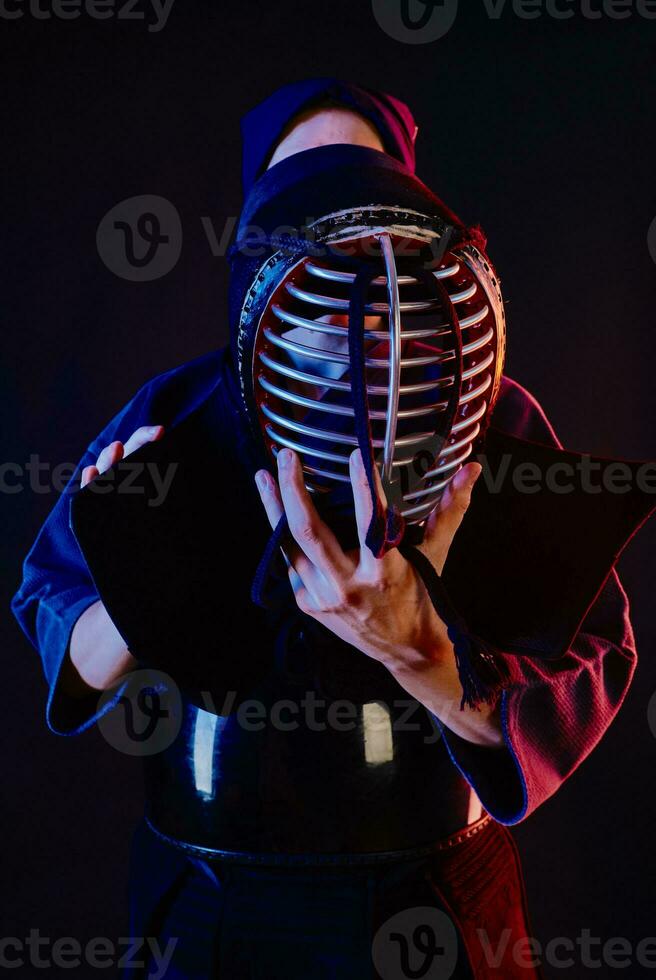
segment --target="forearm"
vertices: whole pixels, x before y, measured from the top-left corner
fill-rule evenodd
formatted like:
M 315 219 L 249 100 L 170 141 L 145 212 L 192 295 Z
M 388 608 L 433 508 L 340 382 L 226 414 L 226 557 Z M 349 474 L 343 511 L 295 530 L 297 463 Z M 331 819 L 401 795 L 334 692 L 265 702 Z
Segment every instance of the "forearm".
M 99 691 L 110 689 L 119 678 L 135 668 L 137 662 L 129 652 L 125 643 L 108 614 L 102 602 L 98 601 L 85 610 L 74 626 L 67 656 L 62 666 L 60 681 L 63 692 L 73 697 L 82 697 L 94 690 Z
M 428 709 L 448 728 L 463 739 L 475 744 L 488 747 L 502 747 L 504 743 L 499 708 L 483 704 L 476 710 L 466 706 L 461 711 L 460 706 L 463 693 L 451 644 L 437 657 L 412 666 L 397 666 L 390 671 L 401 686 Z

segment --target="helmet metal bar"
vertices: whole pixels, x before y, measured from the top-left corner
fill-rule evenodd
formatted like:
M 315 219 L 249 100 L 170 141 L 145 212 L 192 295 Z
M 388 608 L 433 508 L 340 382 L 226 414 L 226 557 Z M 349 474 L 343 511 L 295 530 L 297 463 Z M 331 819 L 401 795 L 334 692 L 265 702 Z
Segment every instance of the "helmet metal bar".
M 401 381 L 401 308 L 395 256 L 390 236 L 386 234 L 378 236 L 386 271 L 388 303 L 389 331 L 389 367 L 388 382 L 389 390 L 387 408 L 386 430 L 384 441 L 382 476 L 384 481 L 391 484 L 393 476 L 393 467 L 398 421 L 399 397 Z

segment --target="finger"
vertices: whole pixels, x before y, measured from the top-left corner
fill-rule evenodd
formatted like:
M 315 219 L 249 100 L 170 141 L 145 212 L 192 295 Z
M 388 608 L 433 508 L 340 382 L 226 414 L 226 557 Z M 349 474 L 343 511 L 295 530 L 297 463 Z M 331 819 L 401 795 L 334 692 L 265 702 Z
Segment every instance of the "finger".
M 315 608 L 312 595 L 305 586 L 302 579 L 291 565 L 288 568 L 288 575 L 295 599 L 297 605 L 300 610 L 308 615 L 312 615 Z
M 81 478 L 81 488 L 85 487 L 92 480 L 100 474 L 98 470 L 94 465 L 90 465 L 83 468 Z
M 442 570 L 455 535 L 469 507 L 473 488 L 482 470 L 479 463 L 469 463 L 461 468 L 447 488 L 437 509 L 428 520 L 423 546 L 441 574 Z
M 124 456 L 128 456 L 142 446 L 150 442 L 158 440 L 164 434 L 164 427 L 160 425 L 154 425 L 152 426 L 142 426 L 135 431 L 126 442 L 124 448 Z
M 302 469 L 298 455 L 285 448 L 278 453 L 278 468 L 281 498 L 292 535 L 304 554 L 309 558 L 312 563 L 329 581 L 334 582 L 350 571 L 352 565 L 332 532 L 319 516 L 304 484 Z
M 373 514 L 373 504 L 367 474 L 363 463 L 361 451 L 357 449 L 350 455 L 349 466 L 358 534 L 360 546 L 360 565 L 377 565 L 377 560 L 366 543 L 366 538 Z M 377 485 L 381 501 L 385 507 L 387 501 L 376 469 Z
M 278 486 L 272 476 L 265 470 L 261 470 L 256 473 L 256 485 L 271 526 L 274 530 L 285 513 Z M 296 575 L 308 583 L 311 579 L 316 570 L 295 541 L 289 540 L 282 551 L 287 562 L 295 571 Z
M 350 455 L 349 464 L 360 547 L 359 558 L 359 568 L 368 582 L 382 582 L 391 574 L 393 578 L 397 569 L 406 564 L 397 548 L 392 548 L 379 558 L 375 556 L 366 543 L 367 532 L 372 518 L 373 506 L 370 489 L 360 450 L 357 450 Z M 387 509 L 387 500 L 378 469 L 374 467 L 374 479 L 379 499 L 384 509 Z
M 123 445 L 120 441 L 115 441 L 101 451 L 97 461 L 96 466 L 100 474 L 104 473 L 118 462 L 123 456 Z

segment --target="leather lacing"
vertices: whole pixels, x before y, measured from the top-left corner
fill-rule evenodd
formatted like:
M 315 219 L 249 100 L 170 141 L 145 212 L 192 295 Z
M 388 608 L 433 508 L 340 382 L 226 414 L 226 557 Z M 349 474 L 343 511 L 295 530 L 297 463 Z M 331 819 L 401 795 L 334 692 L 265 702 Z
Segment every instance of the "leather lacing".
M 379 497 L 374 474 L 376 466 L 372 439 L 366 378 L 365 333 L 364 320 L 368 289 L 380 270 L 370 261 L 350 258 L 360 265 L 350 286 L 348 314 L 348 342 L 352 397 L 358 446 L 361 452 L 372 502 L 372 516 L 366 537 L 366 544 L 377 558 L 381 558 L 390 548 L 397 547 L 422 580 L 437 614 L 447 626 L 448 635 L 453 645 L 462 692 L 461 707 L 479 708 L 482 703 L 493 703 L 508 676 L 504 661 L 492 646 L 469 630 L 450 598 L 441 577 L 428 559 L 417 546 L 423 533 L 415 524 L 411 530 L 396 506 L 384 507 Z M 453 338 L 456 364 L 454 382 L 446 412 L 442 413 L 441 428 L 447 438 L 458 409 L 462 379 L 462 336 L 458 316 L 445 285 L 424 267 L 413 269 L 413 273 L 440 302 Z M 287 519 L 283 516 L 271 536 L 260 561 L 252 586 L 252 598 L 258 605 L 271 607 L 268 584 L 274 573 L 275 559 L 289 534 Z M 301 258 L 307 253 L 308 241 L 288 237 L 270 236 L 268 243 L 273 249 L 282 247 Z M 473 229 L 454 242 L 459 246 L 470 244 L 480 245 L 480 231 Z M 231 253 L 252 247 L 250 239 L 241 239 L 232 246 Z M 322 247 L 334 262 L 345 258 L 327 246 Z M 317 244 L 313 242 L 313 258 L 317 255 Z M 262 247 L 261 236 L 256 243 Z

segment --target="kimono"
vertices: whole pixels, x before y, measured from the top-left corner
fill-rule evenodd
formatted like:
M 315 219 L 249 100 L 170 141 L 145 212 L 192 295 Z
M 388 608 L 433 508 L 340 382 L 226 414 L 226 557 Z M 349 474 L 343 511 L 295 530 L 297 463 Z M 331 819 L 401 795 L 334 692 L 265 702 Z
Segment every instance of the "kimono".
M 512 950 L 529 929 L 518 857 L 508 827 L 525 819 L 560 787 L 599 742 L 622 704 L 636 666 L 636 653 L 625 593 L 610 561 L 599 588 L 566 652 L 554 659 L 500 651 L 509 677 L 499 694 L 504 747 L 492 750 L 469 743 L 433 717 L 441 733 L 438 750 L 420 774 L 424 786 L 441 785 L 454 799 L 472 791 L 483 805 L 484 817 L 430 840 L 430 827 L 379 862 L 374 848 L 332 864 L 313 861 L 305 852 L 288 863 L 279 847 L 276 861 L 231 860 L 224 850 L 178 846 L 175 835 L 150 816 L 135 834 L 131 881 L 131 936 L 157 936 L 162 950 L 172 938 L 175 948 L 163 974 L 154 962 L 131 967 L 129 976 L 311 978 L 424 975 L 417 930 L 422 914 L 443 916 L 433 930 L 452 977 L 538 977 L 539 966 L 528 969 Z M 60 688 L 59 676 L 76 620 L 102 596 L 71 526 L 71 501 L 76 495 L 82 468 L 95 462 L 101 450 L 114 440 L 125 441 L 139 425 L 164 425 L 166 432 L 186 430 L 209 404 L 218 446 L 225 446 L 226 485 L 239 514 L 258 506 L 240 464 L 241 416 L 230 352 L 223 348 L 151 379 L 88 445 L 74 477 L 51 511 L 25 561 L 23 581 L 13 600 L 13 613 L 42 659 L 48 690 L 46 720 L 53 733 L 64 735 L 80 734 L 117 707 L 126 689 L 123 683 L 108 697 L 69 698 Z M 223 519 L 223 562 L 243 597 L 238 629 L 252 633 L 255 658 L 253 684 L 274 658 L 272 633 L 249 611 L 249 576 L 259 556 L 242 553 L 252 540 L 238 516 Z M 559 447 L 554 431 L 535 399 L 517 383 L 505 377 L 491 423 L 496 431 L 537 445 Z M 312 821 L 313 796 L 309 793 L 292 823 L 301 835 Z M 350 805 L 357 821 L 357 794 L 352 783 L 335 813 L 347 824 Z M 159 760 L 148 777 L 155 798 L 166 775 L 167 762 Z M 287 812 L 292 816 L 299 799 L 292 795 Z M 421 799 L 413 799 L 411 811 L 421 810 Z M 389 806 L 407 807 L 408 801 L 395 800 Z M 340 673 L 332 678 L 339 695 Z M 227 631 L 235 631 L 228 610 Z M 511 598 L 505 614 L 513 620 Z M 399 972 L 404 954 L 407 972 Z M 117 549 L 131 546 L 118 540 Z

